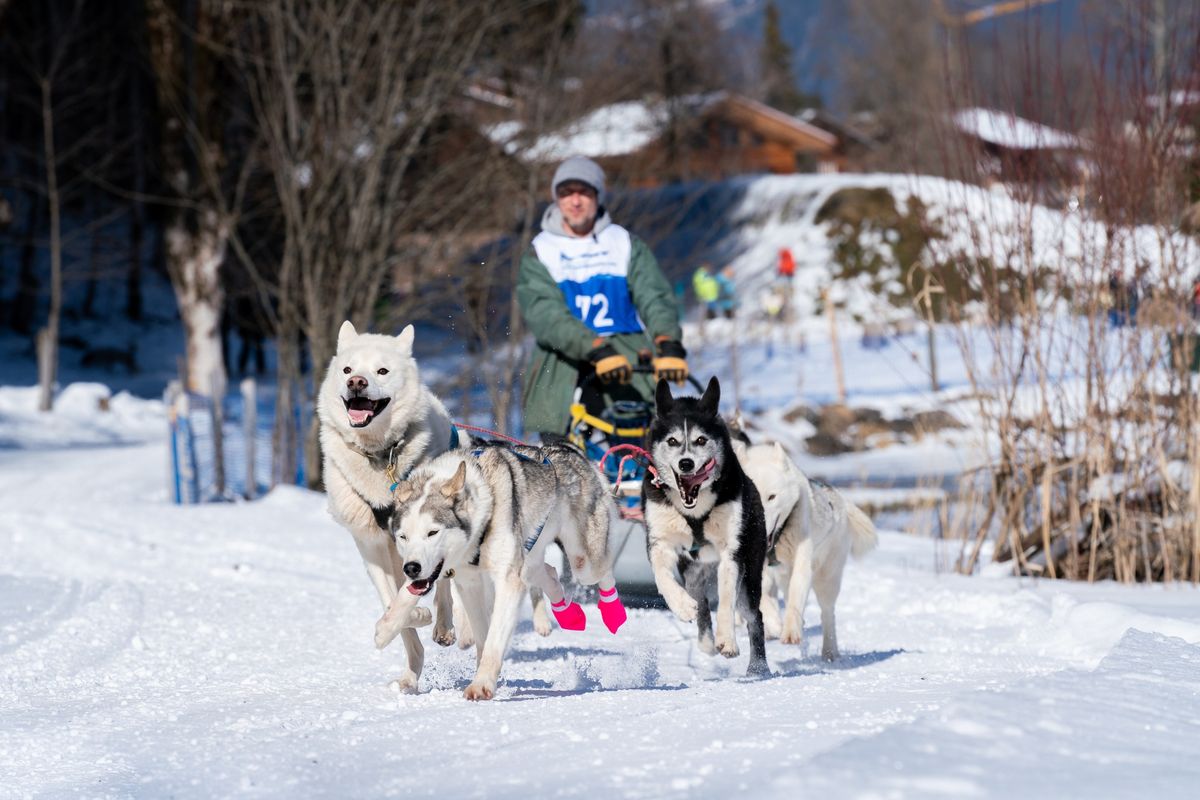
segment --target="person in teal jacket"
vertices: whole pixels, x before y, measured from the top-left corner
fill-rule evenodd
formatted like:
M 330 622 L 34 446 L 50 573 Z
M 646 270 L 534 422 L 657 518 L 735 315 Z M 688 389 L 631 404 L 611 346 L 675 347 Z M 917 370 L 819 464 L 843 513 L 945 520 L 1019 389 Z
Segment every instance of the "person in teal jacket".
M 520 311 L 536 342 L 524 379 L 524 429 L 550 435 L 565 435 L 569 422 L 569 407 L 580 378 L 594 371 L 615 398 L 631 392 L 644 399 L 652 398 L 658 377 L 682 384 L 689 372 L 682 343 L 678 309 L 670 286 L 648 245 L 612 221 L 605 207 L 605 175 L 593 160 L 578 156 L 564 160 L 554 175 L 551 190 L 554 201 L 542 216 L 541 230 L 521 260 L 516 290 Z M 632 373 L 632 364 L 642 352 L 652 353 L 654 375 Z

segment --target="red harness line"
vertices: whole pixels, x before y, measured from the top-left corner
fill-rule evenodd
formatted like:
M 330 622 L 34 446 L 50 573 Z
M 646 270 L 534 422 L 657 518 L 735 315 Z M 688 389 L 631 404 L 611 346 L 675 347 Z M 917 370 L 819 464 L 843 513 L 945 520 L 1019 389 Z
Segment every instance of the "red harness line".
M 599 467 L 602 471 L 604 464 L 609 455 L 617 451 L 626 450 L 632 451 L 622 457 L 618 465 L 617 482 L 614 491 L 619 490 L 624 464 L 629 460 L 642 460 L 646 469 L 651 475 L 655 485 L 661 487 L 662 483 L 654 466 L 651 455 L 644 449 L 632 444 L 625 443 L 616 445 L 608 449 L 602 457 L 599 463 Z
M 498 432 L 483 428 L 459 423 L 453 423 L 455 427 L 461 429 L 483 434 L 508 441 L 512 443 L 528 447 L 533 447 L 525 442 L 510 436 L 505 435 Z

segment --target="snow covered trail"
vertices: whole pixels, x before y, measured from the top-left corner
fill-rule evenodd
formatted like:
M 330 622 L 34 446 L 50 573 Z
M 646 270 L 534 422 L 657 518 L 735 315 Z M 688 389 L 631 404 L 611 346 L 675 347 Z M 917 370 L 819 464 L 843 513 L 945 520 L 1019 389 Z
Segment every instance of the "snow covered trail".
M 1095 587 L 947 574 L 933 542 L 884 533 L 880 551 L 849 567 L 838 612 L 843 660 L 832 667 L 794 647 L 767 642 L 775 678 L 745 682 L 746 655 L 728 662 L 698 653 L 693 630 L 660 610 L 635 610 L 618 636 L 608 634 L 590 607 L 588 632 L 539 638 L 524 620 L 505 665 L 497 702 L 471 705 L 460 696 L 474 669 L 470 653 L 429 644 L 421 695 L 399 697 L 386 688 L 403 658 L 398 648 L 375 652 L 371 634 L 379 609 L 348 535 L 328 518 L 321 495 L 280 488 L 258 503 L 180 508 L 166 503 L 164 445 L 155 443 L 83 449 L 0 452 L 0 797 L 256 796 L 693 797 L 752 791 L 755 797 L 795 798 L 804 788 L 830 796 L 1143 794 L 1190 796 L 1200 773 L 1200 597 L 1191 587 Z

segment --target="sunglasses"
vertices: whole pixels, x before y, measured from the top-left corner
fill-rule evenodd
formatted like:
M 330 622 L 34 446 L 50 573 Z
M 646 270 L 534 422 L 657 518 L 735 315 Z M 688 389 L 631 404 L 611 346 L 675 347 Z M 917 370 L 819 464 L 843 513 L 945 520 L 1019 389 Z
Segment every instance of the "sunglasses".
M 597 195 L 596 190 L 589 185 L 581 182 L 573 181 L 569 181 L 561 184 L 556 188 L 555 194 L 557 198 L 563 199 L 577 193 L 594 199 Z

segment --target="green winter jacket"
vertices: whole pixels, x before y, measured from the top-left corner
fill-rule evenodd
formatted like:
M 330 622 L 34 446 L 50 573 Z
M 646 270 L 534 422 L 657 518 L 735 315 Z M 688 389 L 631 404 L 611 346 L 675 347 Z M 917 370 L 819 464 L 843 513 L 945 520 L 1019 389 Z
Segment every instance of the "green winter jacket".
M 592 370 L 586 357 L 601 329 L 593 329 L 569 310 L 565 293 L 537 253 L 561 243 L 547 237 L 571 238 L 562 233 L 562 218 L 555 205 L 550 206 L 542 218 L 542 231 L 522 258 L 516 289 L 519 307 L 536 343 L 524 377 L 524 427 L 527 432 L 566 433 L 569 422 L 569 408 L 580 374 Z M 599 245 L 615 244 L 600 251 L 606 255 L 611 249 L 617 263 L 607 265 L 602 271 L 623 273 L 642 331 L 608 334 L 605 341 L 636 364 L 638 350 L 654 350 L 654 338 L 664 336 L 677 341 L 681 339 L 678 308 L 670 286 L 647 244 L 613 224 L 605 210 L 598 219 L 590 237 Z M 654 397 L 653 375 L 636 374 L 630 386 L 612 389 L 614 398 L 632 391 L 645 400 Z

